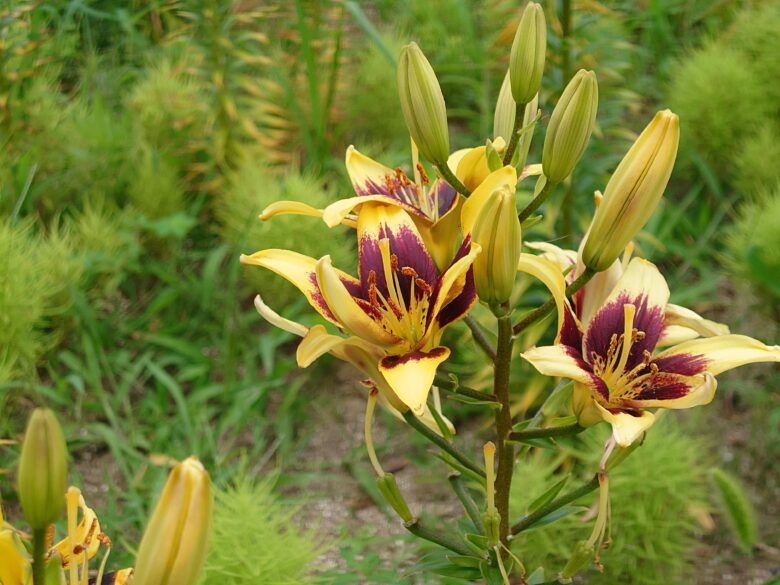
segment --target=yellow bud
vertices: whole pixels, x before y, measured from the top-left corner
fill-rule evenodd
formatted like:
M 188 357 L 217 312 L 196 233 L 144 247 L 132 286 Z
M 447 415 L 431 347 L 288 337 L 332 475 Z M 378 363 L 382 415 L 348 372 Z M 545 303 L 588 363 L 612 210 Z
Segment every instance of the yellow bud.
M 397 77 L 401 105 L 407 127 L 414 142 L 425 157 L 438 166 L 446 166 L 449 153 L 449 142 L 446 111 L 443 95 L 434 71 L 424 54 L 416 43 L 411 43 L 402 49 L 398 64 Z
M 146 528 L 139 549 L 132 584 L 137 585 L 196 585 L 206 556 L 211 528 L 213 500 L 209 477 L 202 465 L 196 458 L 191 457 L 173 467 L 159 500 Z
M 473 264 L 474 278 L 479 298 L 489 304 L 506 302 L 510 296 L 514 285 L 521 248 L 521 227 L 517 214 L 514 189 L 501 188 L 494 191 L 484 199 L 471 232 L 473 241 L 483 247 Z
M 494 138 L 501 137 L 506 141 L 510 141 L 513 130 L 516 116 L 516 103 L 512 96 L 510 74 L 508 70 L 502 84 L 497 101 L 494 116 L 494 121 L 493 134 Z
M 531 2 L 526 5 L 513 41 L 510 56 L 510 64 L 511 92 L 515 102 L 519 104 L 528 104 L 539 91 L 544 71 L 546 47 L 546 24 L 543 9 L 539 4 Z
M 22 447 L 18 470 L 18 492 L 25 519 L 33 530 L 42 530 L 54 523 L 59 517 L 65 504 L 65 493 L 67 486 L 67 451 L 63 432 L 53 412 L 47 409 L 35 409 L 29 419 Z
M 598 102 L 598 88 L 595 72 L 580 70 L 568 84 L 555 107 L 546 133 L 542 156 L 543 172 L 550 182 L 559 183 L 570 175 L 585 150 L 595 124 Z
M 660 201 L 669 179 L 675 162 L 679 141 L 679 117 L 669 110 L 659 111 L 641 134 L 620 163 L 607 184 L 602 200 L 596 211 L 583 251 L 582 259 L 586 266 L 599 271 L 607 269 L 623 251 L 626 246 L 645 225 Z

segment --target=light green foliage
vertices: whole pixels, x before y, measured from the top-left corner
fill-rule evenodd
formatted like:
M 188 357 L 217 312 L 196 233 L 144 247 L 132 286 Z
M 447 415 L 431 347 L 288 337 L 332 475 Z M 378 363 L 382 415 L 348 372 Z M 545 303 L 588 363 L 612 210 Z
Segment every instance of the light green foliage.
M 319 218 L 296 216 L 278 216 L 264 222 L 258 219 L 260 212 L 272 202 L 285 199 L 302 201 L 316 208 L 322 208 L 336 200 L 336 196 L 325 190 L 315 178 L 292 171 L 284 177 L 276 176 L 256 164 L 247 164 L 231 175 L 216 212 L 224 240 L 243 253 L 252 253 L 260 249 L 273 248 L 288 249 L 317 258 L 330 253 L 334 265 L 354 274 L 354 230 L 340 226 L 330 229 Z M 259 292 L 272 307 L 282 308 L 300 297 L 300 293 L 284 280 L 265 269 L 249 266 L 243 268 L 242 273 L 252 292 Z
M 738 480 L 723 470 L 717 468 L 712 470 L 711 477 L 717 492 L 721 510 L 731 528 L 736 541 L 744 552 L 749 553 L 757 541 L 758 531 L 755 511 L 747 495 Z
M 307 574 L 318 556 L 326 548 L 313 530 L 296 527 L 296 516 L 299 510 L 284 503 L 272 493 L 273 482 L 266 480 L 255 483 L 245 479 L 238 479 L 234 485 L 216 493 L 212 536 L 201 585 L 304 585 L 315 581 Z
M 52 319 L 63 312 L 70 302 L 69 288 L 79 280 L 81 270 L 73 258 L 73 248 L 70 238 L 60 230 L 54 230 L 46 237 L 34 237 L 32 223 L 26 223 L 15 226 L 4 220 L 0 222 L 0 382 L 12 379 L 33 377 L 35 368 L 43 351 L 57 342 L 58 331 L 51 329 Z
M 780 294 L 780 284 L 776 276 L 780 270 L 780 181 L 773 190 L 758 195 L 754 202 L 746 202 L 740 209 L 738 218 L 728 240 L 730 266 L 739 276 L 745 278 L 759 290 L 779 298 Z
M 780 129 L 780 117 L 777 124 L 767 123 L 754 135 L 746 139 L 735 153 L 735 168 L 734 189 L 742 199 L 748 199 L 755 196 L 780 181 Z
M 169 157 L 159 151 L 148 148 L 144 148 L 138 153 L 133 180 L 130 182 L 127 194 L 130 203 L 147 218 L 158 219 L 184 210 L 185 202 L 185 196 L 182 183 L 179 177 L 179 169 Z
M 585 581 L 590 585 L 605 585 L 617 583 L 631 583 L 637 585 L 666 585 L 686 583 L 685 577 L 693 560 L 694 536 L 690 533 L 695 524 L 690 508 L 705 502 L 707 468 L 702 459 L 703 447 L 701 442 L 685 435 L 669 421 L 662 421 L 652 428 L 644 444 L 609 474 L 609 482 L 612 510 L 612 544 L 601 556 L 605 569 L 603 574 L 590 570 Z M 531 570 L 542 564 L 552 576 L 561 570 L 570 556 L 575 542 L 588 538 L 593 526 L 593 517 L 584 522 L 575 514 L 548 525 L 523 533 L 516 541 L 515 551 L 520 553 L 527 568 Z M 519 516 L 529 504 L 558 479 L 562 461 L 545 449 L 529 458 L 523 459 L 516 467 L 512 495 L 513 516 Z M 599 428 L 587 432 L 585 446 L 571 453 L 579 467 L 583 463 L 589 474 L 596 471 L 607 429 Z M 578 502 L 588 507 L 596 502 L 598 496 L 595 492 Z M 565 491 L 576 485 L 572 479 Z
M 766 123 L 773 106 L 763 85 L 754 72 L 749 58 L 721 44 L 712 44 L 692 54 L 688 60 L 684 61 L 673 76 L 670 97 L 670 106 L 681 118 L 681 149 L 689 156 L 695 152 L 714 168 L 718 176 L 727 176 L 733 168 L 734 149 Z

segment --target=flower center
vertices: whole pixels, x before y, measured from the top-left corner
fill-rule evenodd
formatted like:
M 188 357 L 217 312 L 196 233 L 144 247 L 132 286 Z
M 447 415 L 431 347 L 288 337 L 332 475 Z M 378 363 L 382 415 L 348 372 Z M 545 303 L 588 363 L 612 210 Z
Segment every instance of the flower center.
M 375 310 L 374 315 L 384 329 L 406 341 L 407 349 L 415 348 L 425 335 L 430 301 L 433 291 L 432 286 L 417 274 L 413 267 L 399 265 L 398 257 L 390 252 L 389 240 L 383 237 L 379 242 L 384 279 L 387 284 L 387 296 L 377 286 L 377 276 L 375 271 L 371 270 L 368 276 L 368 301 Z M 404 297 L 400 276 L 407 277 L 410 287 L 408 297 Z
M 646 333 L 633 327 L 636 314 L 636 306 L 632 304 L 624 304 L 624 325 L 623 334 L 612 334 L 606 356 L 603 356 L 594 351 L 589 355 L 593 372 L 603 380 L 609 390 L 609 398 L 608 405 L 615 406 L 620 406 L 624 400 L 634 398 L 647 384 L 647 380 L 658 373 L 658 366 L 651 363 L 651 353 L 647 350 L 643 351 L 642 361 L 629 370 L 625 370 L 634 343 L 645 338 Z
M 385 174 L 384 179 L 388 195 L 419 210 L 429 219 L 433 222 L 437 221 L 439 217 L 439 197 L 438 188 L 429 194 L 427 187 L 429 183 L 429 179 L 425 170 L 421 163 L 416 162 L 415 179 L 413 183 L 401 168 L 396 168 L 393 174 Z

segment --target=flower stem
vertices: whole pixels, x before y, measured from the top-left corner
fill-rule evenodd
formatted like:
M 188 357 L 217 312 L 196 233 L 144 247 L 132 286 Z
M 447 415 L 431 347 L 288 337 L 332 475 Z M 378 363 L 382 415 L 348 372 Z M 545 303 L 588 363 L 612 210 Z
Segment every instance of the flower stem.
M 45 585 L 45 563 L 46 541 L 46 529 L 35 529 L 33 533 L 32 569 L 33 585 Z
M 474 556 L 471 550 L 447 534 L 442 530 L 434 530 L 424 524 L 422 520 L 418 518 L 411 522 L 403 524 L 405 528 L 414 535 L 437 544 L 461 555 Z
M 495 396 L 460 384 L 448 378 L 444 374 L 437 373 L 434 380 L 434 384 L 442 390 L 449 393 L 458 394 L 472 398 L 476 400 L 491 402 L 497 402 Z
M 509 435 L 509 440 L 516 441 L 521 441 L 527 439 L 541 438 L 559 436 L 578 434 L 585 429 L 577 423 L 568 425 L 555 427 L 528 429 L 521 431 L 511 432 Z
M 464 319 L 464 321 L 472 333 L 473 339 L 492 361 L 494 361 L 496 357 L 496 350 L 491 341 L 487 336 L 485 332 L 480 325 L 472 315 L 467 315 Z
M 513 333 L 518 334 L 535 322 L 550 313 L 555 307 L 555 300 L 551 298 L 546 302 L 527 314 L 517 323 L 513 326 Z M 566 288 L 566 296 L 571 297 L 591 280 L 597 272 L 586 266 L 585 269 L 579 277 Z
M 511 534 L 515 535 L 530 527 L 541 519 L 549 514 L 591 492 L 599 486 L 599 477 L 597 473 L 593 478 L 581 486 L 559 497 L 548 504 L 525 516 L 511 527 Z
M 483 469 L 462 452 L 453 445 L 430 429 L 415 416 L 410 410 L 402 414 L 404 418 L 409 425 L 426 438 L 447 453 L 466 468 L 476 473 L 484 479 L 485 473 Z
M 545 202 L 552 192 L 556 184 L 552 183 L 548 180 L 544 185 L 540 193 L 518 214 L 518 218 L 521 224 L 535 211 Z
M 435 166 L 440 174 L 454 189 L 465 197 L 469 196 L 471 192 L 455 175 L 446 164 L 439 166 Z
M 511 137 L 504 156 L 503 163 L 504 166 L 511 164 L 512 158 L 519 143 L 520 135 L 520 130 L 523 124 L 525 108 L 526 104 L 516 104 L 515 119 Z
M 484 534 L 484 527 L 479 510 L 474 500 L 463 482 L 462 476 L 458 473 L 454 473 L 449 476 L 449 481 L 453 490 L 462 504 L 468 516 L 471 520 L 477 530 L 480 534 Z
M 494 393 L 502 407 L 496 411 L 497 450 L 498 464 L 495 487 L 496 491 L 496 505 L 500 518 L 500 528 L 499 533 L 501 542 L 506 545 L 508 541 L 509 531 L 509 497 L 514 461 L 514 445 L 507 441 L 512 425 L 510 407 L 509 387 L 513 338 L 511 316 L 508 311 L 498 317 L 498 334 L 497 353 L 495 361 L 494 382 Z

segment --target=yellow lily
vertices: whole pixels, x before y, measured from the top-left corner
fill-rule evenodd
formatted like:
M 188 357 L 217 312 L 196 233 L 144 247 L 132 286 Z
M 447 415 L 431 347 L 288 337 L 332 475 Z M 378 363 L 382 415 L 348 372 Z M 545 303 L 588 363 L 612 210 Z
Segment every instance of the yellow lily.
M 725 334 L 685 341 L 656 353 L 667 323 L 669 288 L 657 268 L 645 260 L 634 258 L 619 277 L 601 305 L 587 322 L 581 321 L 565 299 L 561 301 L 564 307 L 563 317 L 560 321 L 555 345 L 533 348 L 521 355 L 542 374 L 574 380 L 574 409 L 580 424 L 587 426 L 604 420 L 612 425 L 614 439 L 620 446 L 628 446 L 653 424 L 655 417 L 649 409 L 659 408 L 680 409 L 706 404 L 713 399 L 717 384 L 715 376 L 724 371 L 753 362 L 780 362 L 780 347 L 767 345 L 744 335 Z M 704 332 L 710 328 L 684 312 L 678 312 L 671 321 L 697 326 Z
M 329 255 L 318 260 L 286 250 L 271 249 L 240 257 L 242 263 L 264 267 L 278 273 L 297 287 L 322 317 L 343 330 L 381 350 L 374 364 L 404 409 L 410 409 L 419 416 L 424 413 L 426 401 L 438 365 L 449 357 L 449 349 L 439 344 L 444 327 L 462 318 L 477 300 L 471 267 L 480 249 L 467 235 L 450 265 L 440 272 L 410 214 L 398 206 L 373 203 L 361 206 L 357 222 L 359 253 L 359 279 L 333 268 Z

